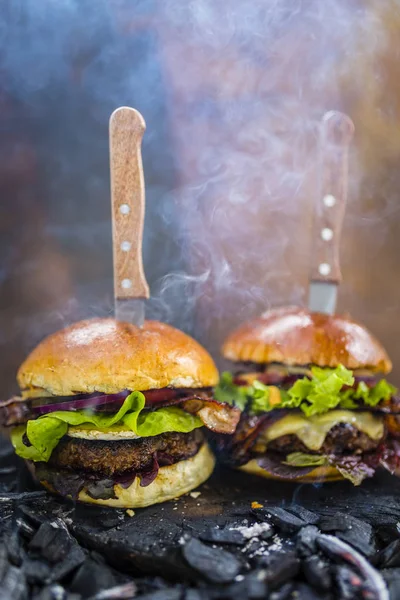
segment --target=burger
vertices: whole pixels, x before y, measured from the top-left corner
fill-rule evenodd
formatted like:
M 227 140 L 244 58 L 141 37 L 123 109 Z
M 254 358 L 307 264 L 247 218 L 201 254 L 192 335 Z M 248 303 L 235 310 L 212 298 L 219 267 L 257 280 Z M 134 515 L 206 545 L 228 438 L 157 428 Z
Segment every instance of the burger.
M 215 398 L 241 409 L 242 415 L 235 433 L 227 439 L 217 438 L 216 446 L 224 462 L 250 473 L 270 478 L 314 482 L 347 478 L 357 486 L 367 477 L 371 477 L 380 466 L 394 473 L 399 472 L 400 443 L 400 399 L 395 396 L 396 389 L 383 378 L 391 371 L 391 361 L 380 343 L 365 327 L 346 316 L 320 314 L 294 307 L 266 311 L 262 316 L 245 324 L 228 336 L 222 348 L 223 355 L 232 365 L 232 371 L 223 374 L 215 392 Z
M 17 454 L 27 461 L 36 478 L 50 491 L 80 501 L 117 507 L 141 507 L 171 499 L 186 493 L 205 481 L 213 471 L 215 459 L 205 439 L 204 428 L 223 434 L 232 434 L 240 417 L 240 410 L 225 403 L 217 403 L 212 396 L 212 388 L 218 381 L 218 373 L 212 358 L 194 339 L 169 325 L 147 320 L 142 328 L 112 319 L 95 319 L 79 322 L 47 337 L 34 349 L 19 369 L 17 377 L 21 395 L 0 404 L 0 424 L 11 429 L 10 435 Z

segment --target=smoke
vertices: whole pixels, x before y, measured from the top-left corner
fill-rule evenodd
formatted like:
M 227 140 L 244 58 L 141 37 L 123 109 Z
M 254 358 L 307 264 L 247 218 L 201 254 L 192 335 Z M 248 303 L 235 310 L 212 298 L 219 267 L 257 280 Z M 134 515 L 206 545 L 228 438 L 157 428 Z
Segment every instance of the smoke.
M 0 69 L 4 76 L 2 94 L 9 115 L 3 117 L 13 139 L 17 134 L 33 147 L 36 159 L 34 182 L 13 175 L 4 209 L 11 216 L 13 256 L 0 271 L 7 309 L 2 318 L 7 323 L 4 344 L 12 342 L 18 348 L 13 365 L 45 334 L 80 317 L 112 314 L 112 262 L 108 162 L 108 118 L 113 109 L 123 104 L 137 107 L 148 122 L 143 147 L 147 199 L 143 261 L 152 293 L 147 316 L 164 320 L 193 334 L 215 354 L 228 330 L 273 305 L 306 303 L 312 211 L 317 195 L 317 128 L 325 110 L 345 110 L 356 120 L 357 135 L 353 149 L 349 206 L 344 236 L 342 305 L 356 313 L 369 294 L 370 270 L 362 261 L 379 253 L 397 208 L 393 192 L 397 178 L 387 188 L 386 198 L 367 206 L 361 194 L 367 180 L 370 199 L 386 172 L 370 168 L 367 178 L 364 164 L 374 164 L 366 133 L 375 141 L 379 139 L 380 124 L 389 122 L 386 114 L 373 129 L 375 111 L 383 106 L 381 68 L 375 64 L 385 51 L 391 34 L 386 14 L 395 6 L 394 2 L 360 2 L 356 0 L 258 0 L 248 3 L 231 0 L 175 0 L 136 2 L 104 0 L 98 2 L 13 0 L 1 4 Z M 386 165 L 398 155 L 398 147 L 382 143 L 381 157 Z M 48 264 L 57 263 L 57 272 L 46 278 Z M 12 172 L 12 165 L 4 162 L 0 177 Z M 369 319 L 373 311 L 371 305 L 358 316 Z M 31 266 L 28 282 L 23 273 L 28 261 Z M 8 154 L 9 140 L 3 142 L 2 154 Z M 41 272 L 40 291 L 33 281 Z M 369 240 L 372 230 L 375 234 L 373 251 Z M 357 115 L 363 115 L 367 123 L 357 121 Z

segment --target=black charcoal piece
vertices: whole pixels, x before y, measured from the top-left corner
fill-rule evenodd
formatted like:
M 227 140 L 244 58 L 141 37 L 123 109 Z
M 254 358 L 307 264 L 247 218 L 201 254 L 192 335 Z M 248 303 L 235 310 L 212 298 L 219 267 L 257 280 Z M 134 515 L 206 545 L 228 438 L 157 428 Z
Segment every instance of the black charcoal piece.
M 138 600 L 182 600 L 182 590 L 179 586 L 179 588 L 174 588 L 168 588 L 160 590 L 146 594 L 137 596 Z
M 89 600 L 128 600 L 136 596 L 137 588 L 134 582 L 132 581 L 109 589 L 98 592 L 95 596 L 91 596 L 93 597 Z
M 22 571 L 18 568 L 14 566 L 10 566 L 5 575 L 1 584 L 0 591 L 2 595 L 1 597 L 5 599 L 20 600 L 26 600 L 28 597 L 28 589 L 25 577 Z
M 78 593 L 87 598 L 95 595 L 99 592 L 105 589 L 115 587 L 118 583 L 112 571 L 105 563 L 101 564 L 91 558 L 86 558 L 85 562 L 80 566 L 73 578 L 69 588 L 71 592 Z
M 55 584 L 43 587 L 40 592 L 34 595 L 33 600 L 65 600 L 67 594 L 65 590 L 62 586 Z
M 29 549 L 37 552 L 52 563 L 56 563 L 62 560 L 68 553 L 71 545 L 71 539 L 67 531 L 63 528 L 55 526 L 49 523 L 42 523 L 29 544 Z
M 338 566 L 336 570 L 336 575 L 335 577 L 338 590 L 339 590 L 340 596 L 344 600 L 351 600 L 358 597 L 362 591 L 364 587 L 364 583 L 360 575 L 353 570 L 346 566 Z
M 381 551 L 379 555 L 379 564 L 380 568 L 389 568 L 400 567 L 400 538 L 392 542 Z
M 304 521 L 307 525 L 317 525 L 321 518 L 317 513 L 313 512 L 298 504 L 292 504 L 288 506 L 287 505 L 286 509 Z
M 265 569 L 265 579 L 271 589 L 276 589 L 285 583 L 290 581 L 296 577 L 300 570 L 300 561 L 294 552 L 275 552 L 265 556 L 256 557 L 258 564 Z
M 0 583 L 9 567 L 9 563 L 8 559 L 6 546 L 3 540 L 0 540 Z
M 304 583 L 299 583 L 295 588 L 292 594 L 293 600 L 334 600 L 331 594 L 327 592 L 316 591 L 310 586 Z M 339 600 L 336 597 L 335 600 Z
M 197 589 L 195 588 L 187 588 L 182 596 L 182 600 L 208 600 L 209 596 L 206 591 Z
M 24 515 L 21 515 L 17 517 L 16 521 L 20 534 L 29 539 L 34 535 L 36 530 L 23 516 Z
M 314 555 L 317 551 L 316 537 L 319 533 L 318 529 L 314 526 L 306 526 L 300 530 L 297 536 L 296 541 L 296 548 L 298 553 L 301 557 L 305 557 Z
M 263 570 L 257 570 L 245 575 L 240 581 L 236 581 L 229 586 L 224 591 L 226 595 L 222 597 L 240 600 L 247 598 L 250 600 L 255 600 L 267 598 L 268 588 Z
M 269 599 L 270 600 L 288 600 L 293 598 L 294 584 L 290 582 L 283 585 L 282 587 L 275 591 L 270 594 Z
M 356 548 L 366 556 L 371 557 L 376 553 L 376 547 L 375 536 L 371 525 L 368 523 L 345 513 L 336 513 L 333 517 L 323 517 L 320 522 L 319 527 L 323 532 L 333 532 L 341 539 Z
M 23 558 L 25 554 L 20 537 L 18 529 L 14 528 L 7 540 L 5 542 L 7 549 L 8 554 L 8 558 L 11 563 L 16 566 L 20 566 L 22 562 Z
M 279 529 L 283 532 L 288 533 L 293 533 L 306 526 L 307 524 L 304 520 L 279 507 L 273 507 L 266 510 L 266 515 L 270 515 L 270 519 L 273 524 Z
M 329 563 L 317 555 L 313 555 L 304 559 L 302 566 L 303 573 L 309 584 L 318 590 L 326 591 L 330 589 L 332 585 L 332 578 Z
M 46 561 L 33 559 L 28 557 L 26 557 L 22 563 L 21 568 L 24 573 L 26 578 L 29 583 L 46 583 L 50 575 L 51 569 L 50 565 Z
M 222 543 L 232 545 L 236 545 L 241 546 L 246 544 L 246 540 L 240 531 L 236 530 L 228 526 L 224 528 L 218 528 L 214 527 L 207 530 L 198 535 L 202 541 L 214 543 Z
M 381 573 L 388 587 L 390 600 L 398 600 L 400 597 L 400 568 L 395 568 L 391 569 L 384 569 Z
M 182 548 L 183 555 L 188 564 L 202 575 L 208 580 L 215 583 L 229 583 L 237 576 L 242 565 L 234 555 L 220 548 L 213 548 L 206 545 L 192 537 Z
M 86 555 L 83 549 L 75 542 L 68 553 L 62 561 L 54 565 L 52 569 L 49 577 L 51 581 L 55 582 L 60 581 L 65 577 L 70 574 L 81 565 L 85 562 Z

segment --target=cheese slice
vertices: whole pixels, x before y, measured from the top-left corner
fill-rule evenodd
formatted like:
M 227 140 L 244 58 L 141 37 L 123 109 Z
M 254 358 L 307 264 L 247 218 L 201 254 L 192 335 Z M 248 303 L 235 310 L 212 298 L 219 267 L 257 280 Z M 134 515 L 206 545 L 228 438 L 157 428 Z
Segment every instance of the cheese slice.
M 112 441 L 132 439 L 140 439 L 140 436 L 137 435 L 132 431 L 121 425 L 115 425 L 111 427 L 103 429 L 98 429 L 82 426 L 70 426 L 67 435 L 74 438 L 93 440 Z
M 373 440 L 378 440 L 382 438 L 384 433 L 384 429 L 383 418 L 372 414 L 369 412 L 357 412 L 345 410 L 334 410 L 321 415 L 314 416 L 309 418 L 301 414 L 289 415 L 276 422 L 262 434 L 263 439 L 268 443 L 282 436 L 287 435 L 294 434 L 302 441 L 305 446 L 311 450 L 319 450 L 322 446 L 325 440 L 327 433 L 336 425 L 343 423 L 347 423 L 352 425 L 360 431 L 366 434 Z

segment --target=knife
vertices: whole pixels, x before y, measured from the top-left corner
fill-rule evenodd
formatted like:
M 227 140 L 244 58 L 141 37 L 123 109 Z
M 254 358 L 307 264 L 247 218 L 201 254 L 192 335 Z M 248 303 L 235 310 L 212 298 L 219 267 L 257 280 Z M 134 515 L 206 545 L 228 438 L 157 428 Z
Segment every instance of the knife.
M 145 206 L 144 179 L 141 152 L 141 143 L 146 126 L 142 115 L 133 108 L 120 107 L 111 114 L 109 127 L 110 143 L 110 164 L 113 250 L 115 317 L 119 320 L 129 322 L 142 328 L 145 318 L 145 299 L 149 299 L 149 289 L 144 272 L 142 258 L 142 246 Z
M 335 111 L 330 111 L 324 115 L 320 128 L 320 177 L 319 196 L 315 206 L 313 232 L 314 245 L 311 263 L 309 298 L 309 311 L 330 314 L 335 314 L 338 286 L 342 278 L 339 259 L 340 239 L 347 200 L 348 178 L 348 162 L 349 148 L 354 132 L 354 125 L 351 119 L 345 114 Z

